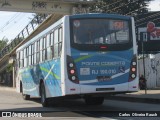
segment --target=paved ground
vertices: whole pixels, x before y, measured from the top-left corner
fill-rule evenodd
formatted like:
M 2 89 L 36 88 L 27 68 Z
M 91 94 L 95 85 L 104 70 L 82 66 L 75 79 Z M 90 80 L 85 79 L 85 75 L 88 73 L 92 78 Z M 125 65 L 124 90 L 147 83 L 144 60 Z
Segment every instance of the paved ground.
M 160 90 L 150 90 L 144 91 L 146 90 L 140 90 L 140 91 L 132 93 L 122 94 L 116 95 L 108 98 L 110 99 L 123 100 L 123 101 L 126 100 L 124 101 L 139 102 L 146 103 L 159 104 L 160 102 Z
M 139 102 L 148 103 L 159 104 L 160 102 L 160 89 L 155 89 L 157 90 L 141 90 L 137 92 L 124 94 L 120 94 L 118 95 L 112 96 L 106 99 L 124 100 L 122 101 L 126 100 L 124 101 Z M 0 87 L 0 90 L 10 91 L 15 92 L 16 90 L 12 88 L 6 87 Z
M 118 95 L 117 96 L 112 98 L 114 100 L 107 100 L 107 98 L 102 106 L 89 106 L 85 105 L 83 100 L 66 100 L 53 106 L 46 108 L 41 107 L 41 105 L 39 99 L 32 99 L 28 101 L 23 100 L 20 93 L 16 93 L 14 89 L 6 88 L 1 88 L 0 86 L 0 111 L 17 111 L 22 112 L 27 111 L 31 112 L 34 111 L 45 112 L 46 117 L 47 116 L 53 116 L 51 117 L 43 118 L 39 118 L 40 120 L 53 119 L 71 119 L 77 120 L 82 119 L 80 120 L 103 119 L 117 119 L 128 120 L 128 119 L 132 120 L 132 118 L 128 117 L 115 117 L 117 118 L 112 117 L 108 117 L 108 114 L 110 114 L 110 111 L 114 111 L 111 114 L 116 112 L 118 114 L 121 112 L 127 112 L 150 111 L 157 112 L 155 113 L 160 114 L 158 111 L 160 111 L 160 105 L 158 104 L 139 103 L 139 101 L 129 102 L 131 101 L 125 101 L 126 99 L 131 98 L 131 99 L 136 98 L 145 99 L 149 97 L 154 99 L 158 99 L 160 97 L 156 97 L 154 96 L 159 96 L 159 90 L 153 91 L 147 91 L 147 95 L 146 96 L 145 91 L 140 91 L 136 93 L 134 93 Z M 32 118 L 22 118 L 25 120 L 34 119 Z M 121 96 L 121 101 L 120 101 L 116 98 L 120 98 Z M 142 118 L 138 120 L 144 119 L 147 120 L 147 118 Z M 19 119 L 23 119 L 21 118 L 15 118 L 15 120 Z M 153 120 L 158 118 L 152 118 Z M 14 120 L 14 118 L 11 119 Z M 54 118 L 52 117 L 55 116 Z

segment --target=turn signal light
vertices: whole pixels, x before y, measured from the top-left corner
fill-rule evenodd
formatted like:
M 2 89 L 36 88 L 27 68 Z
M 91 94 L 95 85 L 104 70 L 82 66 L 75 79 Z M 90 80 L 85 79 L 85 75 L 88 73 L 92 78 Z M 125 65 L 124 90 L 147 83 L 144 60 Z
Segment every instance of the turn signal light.
M 134 55 L 131 62 L 130 67 L 129 80 L 128 81 L 130 82 L 134 80 L 135 80 L 135 79 L 137 76 L 137 59 L 136 55 Z
M 79 81 L 76 68 L 76 63 L 75 65 L 74 60 L 71 56 L 67 55 L 67 67 L 68 79 L 74 83 L 79 84 Z

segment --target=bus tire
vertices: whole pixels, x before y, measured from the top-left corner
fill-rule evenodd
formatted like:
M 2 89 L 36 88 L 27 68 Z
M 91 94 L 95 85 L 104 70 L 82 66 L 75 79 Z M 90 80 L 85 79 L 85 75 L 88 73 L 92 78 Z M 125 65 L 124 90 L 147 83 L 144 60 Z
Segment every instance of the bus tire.
M 43 107 L 48 107 L 49 106 L 48 99 L 46 97 L 46 93 L 44 83 L 41 83 L 40 89 L 41 99 L 41 103 Z
M 30 99 L 30 95 L 24 94 L 22 92 L 22 96 L 24 100 L 29 100 Z
M 83 99 L 85 99 L 85 103 L 88 105 L 102 105 L 104 101 L 104 97 L 94 97 L 88 96 Z

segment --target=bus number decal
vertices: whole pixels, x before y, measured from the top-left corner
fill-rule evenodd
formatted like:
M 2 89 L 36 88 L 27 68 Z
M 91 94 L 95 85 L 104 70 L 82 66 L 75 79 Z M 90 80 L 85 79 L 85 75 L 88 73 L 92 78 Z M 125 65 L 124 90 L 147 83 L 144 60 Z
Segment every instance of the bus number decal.
M 115 21 L 113 27 L 114 25 L 114 29 L 117 30 L 122 30 L 124 27 L 124 22 L 122 21 Z
M 80 68 L 80 75 L 90 75 L 90 68 Z

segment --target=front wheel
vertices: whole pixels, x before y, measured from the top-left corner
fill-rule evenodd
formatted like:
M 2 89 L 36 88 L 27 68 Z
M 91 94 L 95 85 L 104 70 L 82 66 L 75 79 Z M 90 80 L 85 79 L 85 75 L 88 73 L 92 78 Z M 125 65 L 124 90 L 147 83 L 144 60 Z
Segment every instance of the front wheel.
M 30 95 L 24 94 L 22 92 L 22 96 L 24 100 L 29 100 L 30 99 Z
M 85 103 L 88 105 L 102 105 L 104 101 L 104 97 L 94 97 L 88 96 L 83 99 L 85 99 Z
M 47 100 L 46 95 L 44 83 L 42 83 L 40 88 L 41 98 L 41 103 L 43 107 L 48 107 L 49 106 L 48 102 L 48 98 Z

